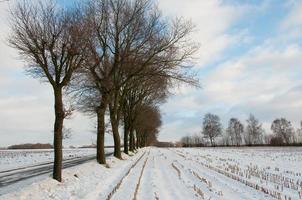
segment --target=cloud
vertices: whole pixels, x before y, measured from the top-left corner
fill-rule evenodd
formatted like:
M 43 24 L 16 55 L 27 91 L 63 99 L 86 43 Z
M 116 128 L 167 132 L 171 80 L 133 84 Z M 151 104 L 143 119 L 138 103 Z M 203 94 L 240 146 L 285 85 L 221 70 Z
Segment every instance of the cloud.
M 27 95 L 17 95 L 19 96 L 9 95 L 12 97 L 5 96 L 1 96 L 0 101 L 0 108 L 1 112 L 0 117 L 1 124 L 0 133 L 2 139 L 0 145 L 7 145 L 17 143 L 24 143 L 29 142 L 33 143 L 42 142 L 53 143 L 53 125 L 54 121 L 53 100 L 52 92 L 51 88 L 44 85 L 40 85 L 37 81 L 34 88 L 39 90 L 28 91 Z M 90 130 L 94 127 L 93 124 L 95 120 L 77 113 L 76 112 L 70 120 L 65 120 L 65 126 L 72 129 L 72 138 L 63 142 L 67 145 L 72 144 L 74 145 L 85 144 L 90 144 L 93 137 L 94 139 L 94 135 Z M 23 89 L 29 90 L 29 88 L 25 85 Z
M 192 0 L 185 1 L 181 0 L 166 0 L 164 1 L 158 1 L 160 7 L 165 15 L 172 16 L 182 16 L 186 19 L 191 21 L 196 26 L 195 31 L 192 37 L 194 41 L 199 42 L 201 47 L 197 56 L 198 58 L 198 66 L 202 66 L 211 62 L 218 59 L 220 55 L 226 48 L 235 43 L 242 40 L 246 40 L 247 35 L 245 31 L 236 35 L 230 34 L 227 32 L 232 25 L 245 14 L 250 11 L 250 7 L 246 5 L 232 5 L 224 4 L 223 1 L 217 0 L 208 1 Z
M 269 19 L 260 16 L 269 17 L 264 14 L 270 12 L 275 1 L 264 1 L 260 3 L 243 4 L 242 1 L 232 0 L 228 1 L 216 0 L 209 1 L 193 0 L 158 0 L 159 6 L 165 16 L 183 16 L 197 25 L 192 38 L 201 44 L 196 69 L 200 70 L 199 75 L 203 89 L 199 89 L 183 86 L 174 91 L 175 95 L 168 99 L 167 103 L 161 106 L 164 121 L 160 136 L 161 140 L 173 141 L 178 140 L 182 135 L 199 133 L 203 116 L 208 111 L 219 115 L 226 127 L 229 117 L 237 117 L 244 122 L 250 113 L 254 113 L 263 123 L 265 128 L 269 131 L 271 121 L 277 117 L 285 117 L 293 121 L 295 126 L 300 120 L 302 90 L 302 49 L 301 45 L 302 33 L 302 4 L 298 1 L 289 1 L 278 11 L 286 13 L 278 18 L 277 27 L 272 27 L 271 34 L 259 39 L 260 36 L 256 34 L 259 27 L 251 27 L 249 22 L 253 21 L 252 25 L 269 23 Z M 0 146 L 14 143 L 29 142 L 52 142 L 53 110 L 53 98 L 51 89 L 48 84 L 41 84 L 37 81 L 25 76 L 22 68 L 24 64 L 17 57 L 17 52 L 6 45 L 6 40 L 10 33 L 6 24 L 8 3 L 2 3 L 0 7 L 0 115 L 1 125 L 0 129 L 1 141 Z M 74 117 L 66 122 L 66 126 L 74 131 L 73 138 L 65 143 L 70 144 L 77 144 L 90 143 L 95 136 L 90 130 L 94 128 L 94 119 L 76 113 Z M 235 54 L 231 49 L 236 49 Z
M 284 115 L 292 120 L 296 121 L 300 120 L 296 114 L 296 110 L 302 109 L 302 105 L 299 103 L 300 97 L 294 88 L 299 88 L 302 83 L 300 78 L 302 74 L 301 70 L 299 69 L 302 64 L 302 49 L 294 44 L 290 44 L 284 49 L 275 49 L 270 46 L 265 46 L 257 47 L 238 59 L 224 63 L 219 66 L 205 78 L 205 88 L 201 94 L 207 98 L 207 102 L 205 107 L 210 107 L 214 104 L 218 105 L 221 104 L 228 109 L 221 108 L 220 114 L 228 118 L 233 117 L 238 117 L 244 120 L 249 113 L 253 113 L 264 121 L 269 123 L 276 117 Z
M 301 28 L 302 22 L 302 3 L 299 1 L 293 1 L 290 5 L 290 11 L 284 20 L 280 23 L 280 27 L 284 30 L 288 30 L 294 28 Z
M 170 141 L 174 142 L 179 140 L 177 139 L 179 139 L 181 135 L 188 135 L 199 134 L 200 132 L 200 126 L 196 126 L 196 122 L 197 123 L 201 121 L 201 119 L 195 117 L 193 118 L 184 118 L 177 120 L 174 121 L 170 123 L 165 123 L 163 126 L 159 136 L 159 140 Z
M 280 19 L 275 32 L 261 42 L 257 41 L 257 35 L 249 35 L 249 29 L 248 25 L 236 28 L 234 34 L 239 34 L 246 30 L 247 34 L 243 38 L 256 38 L 248 41 L 248 48 L 239 54 L 231 54 L 220 62 L 215 66 L 205 66 L 206 69 L 200 74 L 200 78 L 203 85 L 203 89 L 194 91 L 182 92 L 176 96 L 172 97 L 164 107 L 163 110 L 169 117 L 165 117 L 167 124 L 162 130 L 163 134 L 169 135 L 168 131 L 174 131 L 174 135 L 182 136 L 186 134 L 183 130 L 192 130 L 191 134 L 195 133 L 201 125 L 202 118 L 205 113 L 210 112 L 220 115 L 220 116 L 225 127 L 230 117 L 237 117 L 244 123 L 250 113 L 254 114 L 263 122 L 264 126 L 269 133 L 270 129 L 270 124 L 276 117 L 285 117 L 292 121 L 296 127 L 302 118 L 299 112 L 302 108 L 301 100 L 302 94 L 301 90 L 302 86 L 301 78 L 302 74 L 301 68 L 302 64 L 302 49 L 301 45 L 298 41 L 302 39 L 302 34 L 298 35 L 293 34 L 300 31 L 302 23 L 301 17 L 302 9 L 302 4 L 295 3 L 287 5 L 289 11 L 282 20 Z M 271 3 L 266 3 L 264 7 L 251 7 L 250 12 L 263 12 L 263 10 L 269 10 Z M 190 118 L 182 117 L 182 113 L 191 113 Z M 186 124 L 190 124 L 191 128 L 186 128 Z M 230 43 L 231 47 L 235 47 L 236 44 Z M 223 34 L 229 29 L 225 28 Z M 247 16 L 242 16 L 243 19 Z M 244 41 L 239 39 L 240 42 Z
M 295 75 L 300 71 L 299 69 L 302 63 L 302 49 L 294 44 L 290 44 L 284 49 L 275 49 L 270 46 L 263 46 L 257 47 L 238 59 L 224 63 L 219 66 L 204 79 L 205 90 L 213 100 L 220 99 L 229 103 L 237 103 L 247 99 L 261 100 L 268 96 L 277 94 L 283 90 L 287 90 L 298 82 L 292 80 Z
M 285 40 L 290 40 L 297 39 L 301 38 L 302 32 L 302 5 L 301 1 L 292 1 L 288 2 L 288 7 L 290 11 L 289 12 L 286 16 L 281 22 L 279 28 L 280 32 L 284 33 L 280 36 L 280 37 L 284 39 Z
M 24 70 L 25 63 L 20 60 L 16 51 L 8 46 L 9 30 L 8 24 L 9 10 L 13 5 L 13 3 L 3 2 L 5 3 L 0 3 L 0 111 L 0 119 L 1 123 L 0 132 L 1 139 L 0 146 L 4 146 L 17 143 L 36 142 L 43 142 L 52 143 L 53 139 L 53 132 L 52 134 L 54 120 L 53 101 L 52 89 L 50 85 L 46 83 L 42 83 L 25 75 Z M 66 145 L 71 144 L 90 144 L 91 140 L 94 136 L 90 131 L 93 126 L 94 119 L 75 113 L 75 116 L 70 120 L 65 120 L 67 127 L 72 129 L 73 134 L 72 139 L 65 142 Z

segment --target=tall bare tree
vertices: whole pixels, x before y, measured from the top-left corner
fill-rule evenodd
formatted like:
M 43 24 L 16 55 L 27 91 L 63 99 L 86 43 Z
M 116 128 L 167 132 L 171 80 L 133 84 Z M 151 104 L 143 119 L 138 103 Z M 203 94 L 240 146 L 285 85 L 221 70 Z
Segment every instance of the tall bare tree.
M 254 115 L 250 114 L 248 121 L 247 119 L 247 124 L 245 134 L 245 140 L 247 145 L 262 144 L 263 142 L 263 137 L 264 129 L 262 128 L 262 124 L 256 119 Z
M 227 134 L 229 135 L 232 145 L 235 145 L 240 146 L 242 142 L 242 134 L 244 130 L 244 127 L 242 123 L 236 118 L 231 118 L 229 122 L 229 124 L 227 130 Z
M 215 138 L 216 138 L 221 135 L 222 135 L 222 127 L 219 116 L 218 115 L 210 114 L 212 113 L 207 113 L 204 117 L 203 121 L 203 125 L 202 134 L 203 134 L 205 138 L 210 140 L 211 146 L 214 146 L 215 144 Z
M 52 1 L 43 2 L 41 1 L 37 4 L 28 1 L 24 1 L 15 6 L 11 13 L 11 28 L 12 32 L 10 36 L 9 42 L 12 47 L 17 49 L 24 60 L 28 63 L 27 68 L 27 72 L 32 76 L 46 82 L 50 83 L 53 89 L 55 114 L 54 133 L 54 163 L 53 178 L 61 182 L 62 156 L 62 132 L 64 119 L 68 113 L 64 107 L 63 100 L 63 91 L 72 79 L 74 72 L 82 66 L 84 60 L 86 49 L 86 42 L 83 36 L 87 29 L 79 11 L 73 10 L 65 10 L 59 7 Z
M 283 143 L 288 144 L 290 143 L 291 139 L 294 134 L 294 130 L 290 121 L 289 121 L 284 118 L 279 118 L 281 119 L 276 119 L 272 122 L 271 129 L 275 134 L 275 135 L 283 141 Z

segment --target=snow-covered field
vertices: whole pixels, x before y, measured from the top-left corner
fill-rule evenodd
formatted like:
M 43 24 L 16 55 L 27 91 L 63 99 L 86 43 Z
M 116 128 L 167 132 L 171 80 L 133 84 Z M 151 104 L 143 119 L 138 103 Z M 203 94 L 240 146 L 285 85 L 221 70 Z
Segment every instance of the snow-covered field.
M 52 149 L 38 149 L 36 150 L 0 150 L 0 171 L 10 170 L 22 167 L 31 166 L 43 163 L 52 162 L 54 158 L 54 154 Z M 89 148 L 85 149 L 64 149 L 63 152 L 63 160 L 77 158 L 85 156 L 95 155 L 96 154 L 96 150 L 92 148 Z
M 222 199 L 302 199 L 302 148 L 280 148 L 263 147 L 259 148 L 214 148 L 192 149 L 173 149 L 174 152 L 184 158 L 181 162 L 178 158 L 176 163 L 179 163 L 179 168 L 188 171 L 199 179 L 208 184 L 207 190 L 201 183 L 201 189 L 205 198 Z
M 138 199 L 162 199 L 166 200 L 205 199 L 250 200 L 275 199 L 297 200 L 302 199 L 302 148 L 196 148 L 192 149 L 178 148 L 165 149 L 152 147 L 142 149 L 136 154 L 132 156 L 123 155 L 124 160 L 118 160 L 111 156 L 108 160 L 108 166 L 102 166 L 93 161 L 64 170 L 63 174 L 64 178 L 61 184 L 49 178 L 35 183 L 19 191 L 4 196 L 0 196 L 0 200 L 21 199 L 101 199 L 121 199 L 125 200 Z

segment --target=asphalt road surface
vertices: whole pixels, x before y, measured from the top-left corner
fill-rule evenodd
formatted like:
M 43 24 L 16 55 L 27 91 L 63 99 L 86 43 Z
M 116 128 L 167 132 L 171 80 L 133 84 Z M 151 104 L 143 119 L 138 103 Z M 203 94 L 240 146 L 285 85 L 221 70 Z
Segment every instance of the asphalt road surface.
M 3 171 L 0 172 L 0 196 L 8 192 L 4 189 L 10 186 L 16 185 L 20 182 L 28 180 L 38 176 L 47 174 L 51 174 L 53 169 L 53 162 L 46 162 L 48 163 L 44 163 L 35 165 L 28 167 L 24 167 L 16 169 Z M 63 169 L 75 166 L 92 160 L 97 158 L 94 156 L 85 156 L 85 157 L 70 159 L 63 161 Z M 112 152 L 110 153 L 106 153 L 106 156 L 109 156 L 113 154 Z

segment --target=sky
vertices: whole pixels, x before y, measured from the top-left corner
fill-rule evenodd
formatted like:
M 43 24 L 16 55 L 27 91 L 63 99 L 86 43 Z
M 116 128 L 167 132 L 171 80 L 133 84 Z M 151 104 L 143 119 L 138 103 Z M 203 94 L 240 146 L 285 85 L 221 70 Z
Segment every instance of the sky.
M 173 89 L 173 94 L 161 108 L 163 124 L 160 131 L 159 139 L 163 141 L 176 141 L 186 135 L 200 134 L 203 115 L 209 112 L 219 115 L 225 128 L 230 117 L 236 117 L 245 123 L 250 113 L 254 114 L 262 123 L 267 132 L 270 133 L 270 124 L 275 118 L 284 117 L 291 121 L 297 129 L 302 118 L 301 113 L 302 105 L 302 0 L 296 0 L 162 0 L 158 1 L 158 6 L 164 16 L 171 17 L 183 17 L 193 22 L 196 26 L 192 39 L 201 45 L 197 53 L 193 69 L 200 81 L 202 88 L 195 88 L 185 85 Z M 8 18 L 8 10 L 17 0 L 0 3 L 0 146 L 5 146 L 17 143 L 34 142 L 52 143 L 53 136 L 52 132 L 54 116 L 53 111 L 53 97 L 50 85 L 40 82 L 27 76 L 24 71 L 24 63 L 20 60 L 16 51 L 8 46 L 6 41 L 9 37 Z M 79 113 L 75 113 L 72 118 L 66 121 L 66 127 L 71 129 L 73 134 L 71 139 L 64 141 L 65 145 L 74 145 L 89 144 L 95 141 L 95 118 L 85 116 Z M 62 5 L 69 5 L 71 1 L 59 0 Z M 112 141 L 110 134 L 106 138 L 108 142 Z

